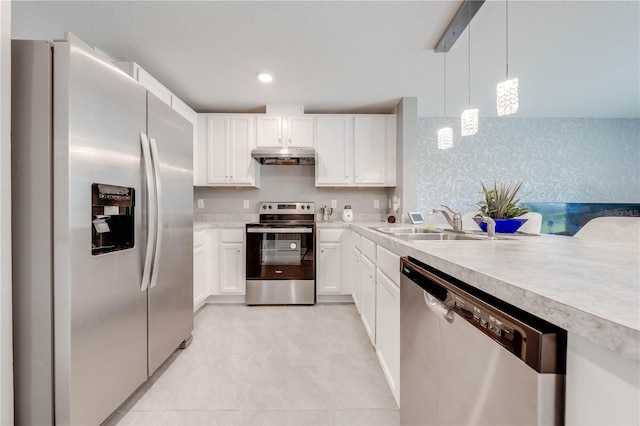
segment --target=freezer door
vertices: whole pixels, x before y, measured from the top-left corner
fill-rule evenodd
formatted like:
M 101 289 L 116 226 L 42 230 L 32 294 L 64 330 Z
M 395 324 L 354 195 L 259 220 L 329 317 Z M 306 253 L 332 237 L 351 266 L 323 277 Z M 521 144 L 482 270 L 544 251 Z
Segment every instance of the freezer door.
M 156 179 L 158 207 L 158 226 L 154 261 L 152 269 L 148 296 L 149 376 L 175 351 L 182 341 L 190 337 L 193 327 L 193 187 L 192 124 L 153 95 L 148 94 L 148 133 L 152 154 Z
M 140 291 L 144 247 L 143 218 L 140 199 L 142 176 L 139 138 L 146 125 L 146 90 L 111 64 L 96 56 L 91 48 L 68 34 L 68 41 L 54 43 L 54 126 L 53 204 L 54 264 L 55 424 L 99 424 L 147 379 L 147 293 Z M 135 196 L 133 211 L 134 244 L 132 248 L 100 254 L 92 251 L 92 229 L 94 217 L 92 194 L 92 184 L 103 184 L 133 189 Z M 117 216 L 118 191 L 106 189 L 114 204 L 106 213 Z M 48 220 L 45 214 L 40 220 Z

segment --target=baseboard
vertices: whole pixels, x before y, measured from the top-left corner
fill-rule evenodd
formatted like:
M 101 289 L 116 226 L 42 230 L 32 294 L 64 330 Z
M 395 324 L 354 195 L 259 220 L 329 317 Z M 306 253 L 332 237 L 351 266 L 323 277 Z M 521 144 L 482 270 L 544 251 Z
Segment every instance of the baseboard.
M 326 294 L 322 295 L 317 295 L 316 298 L 317 303 L 338 303 L 353 304 L 354 302 L 351 294 L 343 294 L 329 295 Z

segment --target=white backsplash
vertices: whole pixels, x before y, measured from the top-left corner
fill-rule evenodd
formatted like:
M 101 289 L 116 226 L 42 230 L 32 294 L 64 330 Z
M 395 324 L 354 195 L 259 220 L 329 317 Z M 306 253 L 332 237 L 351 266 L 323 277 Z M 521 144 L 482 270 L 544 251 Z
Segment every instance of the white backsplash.
M 262 166 L 261 168 L 261 188 L 220 188 L 194 187 L 194 212 L 196 216 L 206 214 L 258 214 L 258 202 L 298 201 L 303 202 L 315 202 L 317 215 L 321 207 L 331 205 L 331 200 L 337 200 L 337 206 L 332 213 L 331 220 L 341 220 L 343 206 L 351 205 L 356 219 L 363 214 L 383 217 L 387 212 L 387 202 L 389 195 L 389 188 L 315 188 L 314 166 Z M 203 199 L 205 206 L 202 210 L 197 207 L 197 199 Z M 375 199 L 379 200 L 380 209 L 374 208 L 372 203 Z M 249 209 L 243 209 L 244 200 L 249 200 Z

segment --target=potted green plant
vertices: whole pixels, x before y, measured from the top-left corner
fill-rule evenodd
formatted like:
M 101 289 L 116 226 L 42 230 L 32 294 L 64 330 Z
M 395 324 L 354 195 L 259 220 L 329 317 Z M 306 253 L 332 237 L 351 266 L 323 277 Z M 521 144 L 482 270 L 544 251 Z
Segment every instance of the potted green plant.
M 486 223 L 481 222 L 479 216 L 486 216 L 492 218 L 496 223 L 496 232 L 505 233 L 514 233 L 528 219 L 518 218 L 529 211 L 527 208 L 517 205 L 520 200 L 518 194 L 524 182 L 520 181 L 513 185 L 507 183 L 503 181 L 499 183 L 494 180 L 494 186 L 490 188 L 481 180 L 482 192 L 484 199 L 475 204 L 479 209 L 478 215 L 474 218 L 482 230 L 486 232 Z

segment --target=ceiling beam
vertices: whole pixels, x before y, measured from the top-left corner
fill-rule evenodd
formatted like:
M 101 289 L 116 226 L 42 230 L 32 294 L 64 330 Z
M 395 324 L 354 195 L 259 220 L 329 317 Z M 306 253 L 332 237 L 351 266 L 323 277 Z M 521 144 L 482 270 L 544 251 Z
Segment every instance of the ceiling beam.
M 453 18 L 435 46 L 434 49 L 435 52 L 448 52 L 471 21 L 485 0 L 464 0 Z

